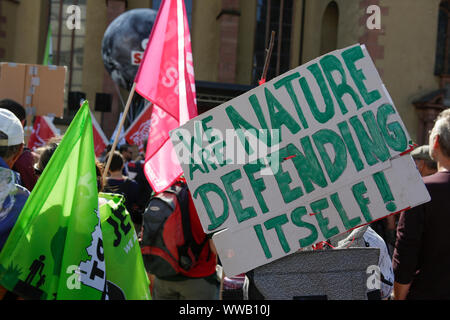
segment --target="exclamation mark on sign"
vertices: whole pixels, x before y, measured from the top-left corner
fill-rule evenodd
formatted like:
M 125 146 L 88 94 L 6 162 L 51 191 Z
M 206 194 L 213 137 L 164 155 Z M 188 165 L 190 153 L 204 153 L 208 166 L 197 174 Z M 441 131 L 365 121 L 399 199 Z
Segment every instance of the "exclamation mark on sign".
M 383 172 L 379 172 L 372 175 L 376 184 L 384 201 L 386 205 L 386 209 L 391 212 L 395 212 L 397 208 L 395 203 L 394 202 L 394 198 L 391 191 L 390 187 Z

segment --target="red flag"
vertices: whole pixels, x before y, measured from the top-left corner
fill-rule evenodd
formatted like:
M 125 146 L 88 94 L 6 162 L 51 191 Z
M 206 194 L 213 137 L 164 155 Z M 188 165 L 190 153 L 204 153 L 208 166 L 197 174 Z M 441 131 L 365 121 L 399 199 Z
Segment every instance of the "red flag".
M 144 109 L 129 127 L 124 134 L 126 142 L 131 145 L 137 145 L 140 152 L 143 152 L 145 149 L 144 141 L 149 137 L 150 128 L 152 111 L 152 105 L 148 104 Z
M 44 116 L 36 116 L 32 132 L 29 138 L 28 143 L 28 148 L 34 150 L 45 145 L 48 140 L 53 137 L 56 136 L 58 131 L 52 122 L 51 118 Z
M 163 0 L 154 25 L 149 40 L 144 56 L 136 77 L 136 91 L 142 96 L 154 104 L 153 108 L 151 126 L 148 141 L 144 170 L 146 176 L 153 189 L 157 192 L 163 191 L 184 173 L 174 153 L 168 132 L 178 127 L 197 115 L 194 72 L 189 29 L 185 6 L 183 0 Z
M 93 130 L 94 146 L 94 150 L 96 157 L 99 157 L 108 145 L 108 140 L 100 126 L 96 120 L 95 116 L 94 116 L 91 111 L 91 115 Z

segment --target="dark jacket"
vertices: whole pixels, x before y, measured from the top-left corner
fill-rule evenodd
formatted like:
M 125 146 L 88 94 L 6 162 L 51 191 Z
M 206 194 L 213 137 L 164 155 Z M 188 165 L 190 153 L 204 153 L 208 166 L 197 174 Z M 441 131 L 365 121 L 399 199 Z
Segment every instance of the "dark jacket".
M 431 197 L 431 201 L 411 209 L 401 214 L 399 220 L 397 230 L 397 238 L 393 258 L 393 265 L 395 281 L 401 284 L 411 284 L 407 299 L 450 299 L 450 239 L 449 235 L 450 217 L 449 201 L 450 191 L 450 172 L 440 172 L 423 178 Z

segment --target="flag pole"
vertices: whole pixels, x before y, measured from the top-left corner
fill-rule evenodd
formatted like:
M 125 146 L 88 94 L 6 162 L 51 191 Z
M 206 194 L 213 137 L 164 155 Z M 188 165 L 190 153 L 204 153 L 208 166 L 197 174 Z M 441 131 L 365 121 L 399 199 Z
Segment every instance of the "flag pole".
M 129 110 L 135 91 L 136 86 L 136 82 L 134 82 L 129 95 L 124 111 L 122 115 L 116 135 L 110 152 L 112 152 L 116 149 L 120 135 L 123 126 Z M 108 156 L 107 162 L 105 167 L 104 170 L 102 178 L 103 183 L 106 183 L 106 179 L 110 166 L 112 160 L 112 156 Z

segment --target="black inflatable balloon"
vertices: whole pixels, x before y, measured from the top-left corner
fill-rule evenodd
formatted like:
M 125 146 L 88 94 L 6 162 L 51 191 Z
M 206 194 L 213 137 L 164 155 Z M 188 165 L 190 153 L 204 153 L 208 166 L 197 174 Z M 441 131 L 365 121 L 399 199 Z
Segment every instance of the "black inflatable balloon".
M 122 14 L 115 19 L 108 27 L 104 35 L 102 43 L 102 53 L 104 65 L 106 69 L 113 79 L 120 87 L 131 90 L 132 85 L 139 67 L 138 63 L 141 55 L 144 51 L 152 28 L 156 19 L 157 11 L 150 9 L 133 9 Z

